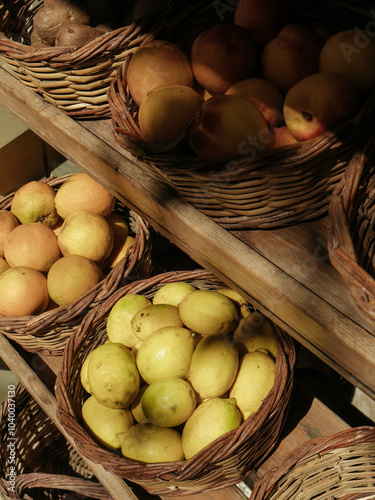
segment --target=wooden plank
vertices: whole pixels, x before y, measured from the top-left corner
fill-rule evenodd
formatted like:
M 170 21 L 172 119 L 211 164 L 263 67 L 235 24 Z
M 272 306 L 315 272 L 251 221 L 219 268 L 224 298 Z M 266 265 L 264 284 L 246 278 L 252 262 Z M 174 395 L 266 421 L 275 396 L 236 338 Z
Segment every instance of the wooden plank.
M 374 325 L 362 326 L 352 319 L 353 304 L 343 301 L 340 308 L 325 299 L 318 287 L 325 287 L 325 283 L 317 283 L 316 291 L 283 270 L 283 261 L 272 262 L 257 249 L 252 247 L 252 232 L 246 244 L 183 201 L 164 183 L 153 175 L 147 167 L 135 161 L 124 151 L 120 152 L 114 140 L 109 140 L 110 131 L 108 121 L 86 123 L 74 121 L 23 86 L 4 70 L 0 68 L 0 96 L 7 107 L 48 143 L 108 187 L 127 205 L 139 213 L 159 231 L 189 255 L 193 260 L 214 273 L 226 283 L 242 292 L 262 311 L 356 386 L 375 399 L 375 348 Z M 107 126 L 106 140 L 102 140 L 103 130 Z

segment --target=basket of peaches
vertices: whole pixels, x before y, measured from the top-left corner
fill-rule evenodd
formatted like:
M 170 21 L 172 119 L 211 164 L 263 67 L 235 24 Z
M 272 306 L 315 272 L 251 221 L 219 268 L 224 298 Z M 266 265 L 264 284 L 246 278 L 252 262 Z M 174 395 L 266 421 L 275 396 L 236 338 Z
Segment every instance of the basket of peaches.
M 330 197 L 353 155 L 373 139 L 371 129 L 375 103 L 373 91 L 375 84 L 375 39 L 371 30 L 373 14 L 368 1 L 340 2 L 333 0 L 303 3 L 292 0 L 240 0 L 234 7 L 226 3 L 202 1 L 202 17 L 210 15 L 211 23 L 192 36 L 182 10 L 179 20 L 181 29 L 153 38 L 130 53 L 113 80 L 108 92 L 113 132 L 117 142 L 128 152 L 155 170 L 187 201 L 226 228 L 277 228 L 326 216 Z
M 86 313 L 127 283 L 148 277 L 152 272 L 151 249 L 151 238 L 147 224 L 136 214 L 129 210 L 116 199 L 114 195 L 87 173 L 79 172 L 63 176 L 31 181 L 3 198 L 0 203 L 0 332 L 23 347 L 27 351 L 61 356 L 67 340 L 78 327 Z

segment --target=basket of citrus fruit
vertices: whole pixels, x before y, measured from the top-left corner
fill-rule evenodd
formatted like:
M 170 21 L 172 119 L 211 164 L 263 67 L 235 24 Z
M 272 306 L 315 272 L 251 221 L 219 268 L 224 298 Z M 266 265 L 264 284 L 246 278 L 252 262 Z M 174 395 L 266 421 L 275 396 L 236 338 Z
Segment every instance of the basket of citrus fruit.
M 3 451 L 0 458 L 0 495 L 3 500 L 12 498 L 25 499 L 36 499 L 47 498 L 53 500 L 62 500 L 68 498 L 82 498 L 82 494 L 88 498 L 106 500 L 112 498 L 94 475 L 92 471 L 28 392 L 21 383 L 8 387 L 8 396 L 0 407 L 0 446 Z
M 78 326 L 88 310 L 107 298 L 118 288 L 131 281 L 147 277 L 151 274 L 151 240 L 148 227 L 140 217 L 127 209 L 105 188 L 90 176 L 84 172 L 29 182 L 4 198 L 0 204 L 0 332 L 30 351 L 42 351 L 53 354 L 62 354 L 67 339 Z
M 279 467 L 269 471 L 258 480 L 250 497 L 251 500 L 276 500 L 283 498 L 290 500 L 309 499 L 323 500 L 330 498 L 338 498 L 351 500 L 370 499 L 374 498 L 375 484 L 374 472 L 375 468 L 375 428 L 368 425 L 345 430 L 327 437 L 312 439 L 304 443 L 290 453 Z
M 166 272 L 128 285 L 118 290 L 106 301 L 88 313 L 76 334 L 69 339 L 63 357 L 63 367 L 56 381 L 57 417 L 81 454 L 123 478 L 139 484 L 150 493 L 160 495 L 177 495 L 192 494 L 237 484 L 275 448 L 285 420 L 292 388 L 295 354 L 293 341 L 238 293 L 227 287 L 209 272 L 200 270 Z
M 163 38 L 154 39 L 132 51 L 118 69 L 108 92 L 114 136 L 120 145 L 158 172 L 187 201 L 227 228 L 273 228 L 309 220 L 327 214 L 330 195 L 342 176 L 352 156 L 372 137 L 371 126 L 375 105 L 373 60 L 375 52 L 375 40 L 371 32 L 372 17 L 371 4 L 365 0 L 344 3 L 334 0 L 322 2 L 270 1 L 242 0 L 235 6 L 211 4 L 201 16 L 208 16 L 209 11 L 216 11 L 216 24 L 201 30 L 188 46 L 182 19 L 180 34 L 174 30 Z

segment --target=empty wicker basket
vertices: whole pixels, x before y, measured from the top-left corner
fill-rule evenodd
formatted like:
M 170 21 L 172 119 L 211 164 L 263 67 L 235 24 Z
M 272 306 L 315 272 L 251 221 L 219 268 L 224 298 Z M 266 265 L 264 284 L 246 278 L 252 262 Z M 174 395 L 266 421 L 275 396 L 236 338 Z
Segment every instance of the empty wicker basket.
M 373 499 L 375 495 L 375 427 L 364 426 L 347 430 L 331 436 L 308 441 L 296 449 L 287 457 L 280 467 L 267 473 L 256 483 L 250 498 L 252 500 L 333 500 L 340 499 L 344 500 Z
M 57 355 L 62 355 L 67 340 L 78 327 L 85 314 L 92 308 L 109 297 L 119 288 L 130 282 L 150 276 L 152 271 L 151 238 L 148 226 L 137 214 L 130 212 L 118 201 L 114 210 L 129 223 L 130 234 L 134 235 L 135 240 L 130 252 L 109 273 L 105 278 L 83 296 L 70 304 L 46 311 L 38 315 L 22 317 L 8 317 L 0 316 L 0 332 L 10 339 L 15 341 L 28 351 Z M 43 181 L 57 189 L 68 176 L 49 178 Z M 0 209 L 9 209 L 15 193 L 11 193 L 0 201 Z
M 212 489 L 221 489 L 238 483 L 275 448 L 286 417 L 293 381 L 293 372 L 295 355 L 294 344 L 288 336 L 278 329 L 279 343 L 276 365 L 275 385 L 257 413 L 248 418 L 240 427 L 222 436 L 187 461 L 151 464 L 146 464 L 126 459 L 114 453 L 105 450 L 95 443 L 83 428 L 81 414 L 81 407 L 87 396 L 80 382 L 79 371 L 88 354 L 97 346 L 106 341 L 106 319 L 110 309 L 118 299 L 128 293 L 143 294 L 151 298 L 163 284 L 178 281 L 186 281 L 201 289 L 213 289 L 223 286 L 214 276 L 203 270 L 164 273 L 129 285 L 119 290 L 107 301 L 87 315 L 77 334 L 71 337 L 65 349 L 62 370 L 57 379 L 55 391 L 58 405 L 57 416 L 66 431 L 74 440 L 80 453 L 120 476 L 142 486 L 150 493 L 160 495 L 182 495 L 193 494 Z
M 353 298 L 359 309 L 371 319 L 375 321 L 375 168 L 375 144 L 370 143 L 362 153 L 358 152 L 350 163 L 343 178 L 333 194 L 330 204 L 330 213 L 331 229 L 328 239 L 328 248 L 330 261 L 344 279 L 350 288 Z
M 327 214 L 331 194 L 344 173 L 346 167 L 355 152 L 362 147 L 372 134 L 371 124 L 375 106 L 375 95 L 371 96 L 356 117 L 341 126 L 333 132 L 328 132 L 317 138 L 254 155 L 256 146 L 247 154 L 228 162 L 206 161 L 196 157 L 186 146 L 157 155 L 145 151 L 143 137 L 138 125 L 138 107 L 133 101 L 127 85 L 127 67 L 132 56 L 131 53 L 119 68 L 109 90 L 108 97 L 112 115 L 113 132 L 117 142 L 156 172 L 178 191 L 181 197 L 226 228 L 274 228 L 310 220 Z M 322 2 L 292 2 L 296 20 L 315 26 L 325 26 L 333 32 L 353 27 L 364 27 L 371 17 L 370 7 L 366 0 L 358 2 L 341 2 L 334 0 Z M 170 33 L 166 38 L 180 46 L 187 47 L 181 23 L 181 34 Z M 202 18 L 210 11 L 202 9 Z M 210 3 L 212 11 L 216 3 Z
M 108 500 L 112 497 L 97 480 L 84 461 L 62 435 L 57 428 L 22 385 L 18 384 L 9 388 L 9 396 L 2 404 L 0 408 L 0 446 L 2 451 L 0 459 L 0 496 L 3 500 L 10 498 L 39 500 L 40 499 L 61 500 L 69 494 L 69 498 L 88 498 Z

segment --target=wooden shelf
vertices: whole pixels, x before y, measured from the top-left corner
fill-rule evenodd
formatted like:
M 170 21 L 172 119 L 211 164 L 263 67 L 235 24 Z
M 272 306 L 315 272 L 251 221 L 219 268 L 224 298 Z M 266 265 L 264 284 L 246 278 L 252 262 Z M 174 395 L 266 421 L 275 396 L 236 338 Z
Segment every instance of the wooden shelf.
M 329 225 L 328 218 L 283 229 L 263 231 L 227 231 L 178 197 L 175 192 L 145 166 L 117 145 L 113 137 L 109 120 L 89 121 L 76 121 L 28 89 L 4 69 L 0 67 L 0 98 L 3 105 L 50 145 L 73 162 L 82 170 L 88 172 L 105 185 L 128 206 L 136 211 L 157 230 L 201 265 L 215 274 L 226 283 L 244 293 L 256 306 L 301 343 L 365 393 L 375 400 L 375 325 L 358 311 L 344 282 L 330 264 L 325 243 Z

